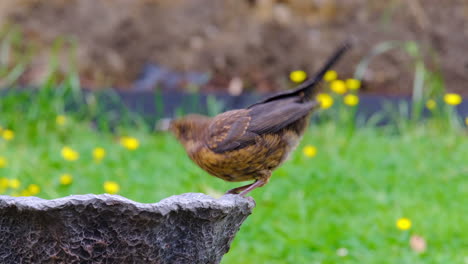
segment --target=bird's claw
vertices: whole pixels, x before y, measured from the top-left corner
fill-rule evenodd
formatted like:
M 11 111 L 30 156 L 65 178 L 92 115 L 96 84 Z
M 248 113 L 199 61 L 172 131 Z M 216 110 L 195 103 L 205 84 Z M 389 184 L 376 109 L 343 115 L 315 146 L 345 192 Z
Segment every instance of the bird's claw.
M 240 193 L 236 190 L 236 188 L 232 189 L 231 189 L 226 192 L 225 195 L 230 194 L 232 194 L 235 195 Z

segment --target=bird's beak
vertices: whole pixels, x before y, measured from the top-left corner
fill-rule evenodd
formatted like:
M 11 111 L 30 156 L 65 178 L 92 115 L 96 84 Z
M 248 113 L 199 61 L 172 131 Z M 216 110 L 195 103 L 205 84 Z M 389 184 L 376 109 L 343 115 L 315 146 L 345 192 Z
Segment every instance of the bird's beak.
M 156 122 L 154 129 L 156 131 L 165 131 L 163 132 L 169 131 L 170 125 L 173 119 L 169 118 L 163 118 Z

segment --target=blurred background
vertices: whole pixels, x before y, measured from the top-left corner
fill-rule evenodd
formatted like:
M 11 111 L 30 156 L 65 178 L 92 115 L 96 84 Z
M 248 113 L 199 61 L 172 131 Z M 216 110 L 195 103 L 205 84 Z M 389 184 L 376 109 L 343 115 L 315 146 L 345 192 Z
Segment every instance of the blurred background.
M 22 42 L 18 43 L 17 50 L 33 49 L 37 52 L 20 81 L 27 83 L 39 84 L 44 77 L 53 43 L 59 38 L 70 40 L 76 47 L 76 66 L 83 86 L 93 89 L 100 89 L 110 86 L 120 89 L 155 89 L 157 81 L 163 83 L 164 88 L 184 89 L 183 83 L 196 83 L 205 91 L 226 91 L 233 79 L 240 78 L 244 90 L 264 92 L 284 89 L 289 72 L 298 69 L 313 73 L 337 45 L 347 39 L 354 39 L 356 43 L 351 53 L 338 68 L 344 75 L 353 75 L 358 63 L 373 51 L 381 54 L 370 63 L 370 68 L 362 77 L 366 84 L 364 92 L 394 95 L 411 94 L 414 71 L 414 58 L 397 45 L 413 40 L 428 69 L 439 75 L 451 91 L 467 93 L 468 59 L 464 56 L 468 39 L 468 2 L 458 0 L 406 0 L 379 1 L 367 0 L 262 0 L 238 1 L 182 0 L 100 1 L 86 0 L 74 1 L 60 0 L 42 1 L 32 0 L 10 1 L 2 1 L 0 8 L 0 23 L 12 26 L 23 34 Z M 135 87 L 135 81 L 141 79 L 145 72 L 153 77 L 153 83 L 144 87 Z M 63 59 L 59 62 L 61 71 L 66 72 L 71 61 Z M 386 42 L 388 47 L 375 51 L 376 47 Z M 172 87 L 171 81 L 181 85 Z
M 239 184 L 225 182 L 210 176 L 192 163 L 172 136 L 157 129 L 160 118 L 181 116 L 193 112 L 214 115 L 229 109 L 245 107 L 266 95 L 294 87 L 313 75 L 340 44 L 350 39 L 355 44 L 336 67 L 327 74 L 317 98 L 322 104 L 302 142 L 290 160 L 274 173 L 269 184 L 252 192 L 258 206 L 242 227 L 223 263 L 468 263 L 468 206 L 468 98 L 468 0 L 223 0 L 1 0 L 0 8 L 0 195 L 35 196 L 50 199 L 72 194 L 97 193 L 119 194 L 141 202 L 154 202 L 171 195 L 189 192 L 202 192 L 217 197 Z

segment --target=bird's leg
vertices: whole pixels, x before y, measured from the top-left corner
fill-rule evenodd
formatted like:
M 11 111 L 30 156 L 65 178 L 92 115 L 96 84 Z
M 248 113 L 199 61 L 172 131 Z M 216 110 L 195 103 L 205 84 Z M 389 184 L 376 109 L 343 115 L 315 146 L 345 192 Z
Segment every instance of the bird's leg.
M 256 183 L 258 181 L 254 181 L 256 182 L 243 186 L 242 186 L 228 190 L 226 193 L 227 194 L 238 194 L 244 190 L 250 187 Z
M 250 185 L 239 193 L 239 195 L 243 197 L 248 193 L 256 188 L 264 186 L 264 185 L 268 182 L 263 179 L 259 179 L 254 182 L 254 183 Z
M 251 191 L 259 187 L 263 187 L 268 182 L 272 172 L 268 171 L 266 172 L 262 172 L 259 177 L 258 177 L 254 183 L 239 187 L 232 189 L 227 192 L 227 194 L 238 194 L 243 197 Z

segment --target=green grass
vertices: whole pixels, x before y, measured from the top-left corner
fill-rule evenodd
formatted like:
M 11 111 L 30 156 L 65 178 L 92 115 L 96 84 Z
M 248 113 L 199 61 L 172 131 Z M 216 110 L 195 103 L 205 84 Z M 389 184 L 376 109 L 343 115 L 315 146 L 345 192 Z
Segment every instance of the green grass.
M 242 227 L 222 263 L 465 263 L 468 256 L 468 205 L 468 135 L 463 129 L 446 129 L 437 120 L 405 126 L 401 129 L 365 127 L 354 130 L 346 129 L 339 123 L 329 122 L 311 127 L 297 150 L 288 162 L 275 171 L 269 184 L 252 192 L 258 206 Z M 117 181 L 121 188 L 119 194 L 140 202 L 155 202 L 168 196 L 188 192 L 202 192 L 216 195 L 241 184 L 224 182 L 207 174 L 192 163 L 172 136 L 162 133 L 156 133 L 141 125 L 123 126 L 113 132 L 96 130 L 88 117 L 76 114 L 68 116 L 65 126 L 55 124 L 55 115 L 64 107 L 59 98 L 53 97 L 46 101 L 38 99 L 23 109 L 24 98 L 10 96 L 1 100 L 0 125 L 15 131 L 15 138 L 10 141 L 0 140 L 0 156 L 7 160 L 7 166 L 0 169 L 0 177 L 20 180 L 21 188 L 0 190 L 7 194 L 19 194 L 28 184 L 38 184 L 41 189 L 39 197 L 50 199 L 72 194 L 103 193 L 103 183 L 107 180 Z M 427 241 L 428 249 L 424 254 L 413 253 L 409 245 L 409 237 L 414 234 L 420 235 Z M 119 145 L 118 138 L 124 134 L 139 139 L 140 147 L 132 152 Z M 59 151 L 66 144 L 80 153 L 80 158 L 72 163 L 63 159 Z M 394 222 L 401 217 L 410 218 L 414 226 L 408 231 L 399 231 Z M 93 162 L 92 149 L 99 146 L 106 149 L 107 156 L 99 163 Z M 301 150 L 308 143 L 318 148 L 317 156 L 310 158 L 303 155 Z M 58 178 L 63 173 L 73 174 L 73 184 L 61 187 Z M 336 254 L 338 248 L 346 248 L 349 254 L 342 258 Z

